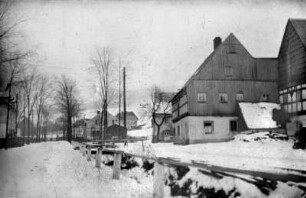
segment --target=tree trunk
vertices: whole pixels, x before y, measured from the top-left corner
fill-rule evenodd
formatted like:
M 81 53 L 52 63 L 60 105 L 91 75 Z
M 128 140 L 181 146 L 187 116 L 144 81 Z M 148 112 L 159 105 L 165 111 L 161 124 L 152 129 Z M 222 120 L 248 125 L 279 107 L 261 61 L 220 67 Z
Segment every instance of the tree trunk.
M 68 116 L 67 121 L 67 138 L 69 143 L 71 143 L 72 135 L 72 122 L 70 113 L 70 111 L 68 115 L 67 118 Z
M 36 128 L 37 126 L 36 130 L 37 142 L 40 142 L 40 131 L 39 133 L 40 126 L 39 128 L 40 122 L 40 113 L 38 109 L 37 116 L 37 121 Z
M 108 125 L 107 114 L 107 107 L 108 109 L 107 104 L 107 99 L 105 99 L 104 103 L 103 114 L 104 114 L 103 118 L 104 116 L 103 121 L 104 119 L 103 124 L 103 129 L 102 138 L 105 139 L 105 136 Z

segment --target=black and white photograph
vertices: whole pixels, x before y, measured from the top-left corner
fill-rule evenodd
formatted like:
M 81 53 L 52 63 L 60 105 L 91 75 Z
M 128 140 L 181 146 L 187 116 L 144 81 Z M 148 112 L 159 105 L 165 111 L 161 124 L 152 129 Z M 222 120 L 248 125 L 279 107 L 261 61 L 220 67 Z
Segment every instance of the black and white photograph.
M 299 0 L 137 0 L 0 0 L 0 198 L 261 198 L 306 198 L 306 1 Z

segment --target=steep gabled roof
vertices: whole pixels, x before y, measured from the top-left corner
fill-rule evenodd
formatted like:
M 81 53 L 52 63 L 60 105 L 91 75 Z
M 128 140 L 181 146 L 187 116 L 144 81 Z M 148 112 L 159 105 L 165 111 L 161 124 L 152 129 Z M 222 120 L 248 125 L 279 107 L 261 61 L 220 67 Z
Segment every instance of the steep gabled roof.
M 281 49 L 284 42 L 284 41 L 288 27 L 291 24 L 296 33 L 300 39 L 302 44 L 306 47 L 306 19 L 288 19 L 285 29 L 282 39 L 281 44 L 279 49 L 278 58 L 280 55 Z
M 224 45 L 232 43 L 238 43 L 247 53 L 247 54 L 253 58 L 253 57 L 248 51 L 241 43 L 233 33 L 230 33 L 228 37 L 226 37 L 226 39 L 208 56 L 195 72 L 188 80 L 185 84 L 184 87 L 186 87 L 189 82 L 198 74 L 199 74 L 202 69 L 206 66 L 213 57 L 218 50 L 220 50 L 221 46 Z
M 297 34 L 301 40 L 304 46 L 306 46 L 306 19 L 289 19 L 288 22 L 292 22 L 291 23 L 295 30 Z
M 137 120 L 138 120 L 138 118 L 133 111 L 129 112 L 126 112 L 126 114 L 127 118 L 131 118 Z M 120 115 L 121 119 L 123 119 L 123 112 L 121 112 Z M 116 118 L 120 119 L 119 118 L 119 112 L 116 116 Z

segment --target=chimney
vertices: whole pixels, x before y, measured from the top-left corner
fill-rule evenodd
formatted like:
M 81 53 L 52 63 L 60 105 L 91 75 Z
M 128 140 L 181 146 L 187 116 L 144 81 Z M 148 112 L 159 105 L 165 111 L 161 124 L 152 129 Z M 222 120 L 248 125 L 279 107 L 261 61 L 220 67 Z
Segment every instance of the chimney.
M 222 43 L 222 39 L 219 37 L 215 37 L 213 41 L 214 45 L 214 50 L 216 50 L 218 46 Z

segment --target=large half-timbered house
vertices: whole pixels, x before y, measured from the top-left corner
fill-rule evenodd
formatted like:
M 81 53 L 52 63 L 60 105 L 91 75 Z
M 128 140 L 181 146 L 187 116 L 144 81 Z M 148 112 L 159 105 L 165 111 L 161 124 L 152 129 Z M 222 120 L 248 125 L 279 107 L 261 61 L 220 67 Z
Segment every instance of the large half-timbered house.
M 238 101 L 249 102 L 259 102 L 261 101 L 279 103 L 277 80 L 278 78 L 278 62 L 277 58 L 254 58 L 245 48 L 235 36 L 231 33 L 223 42 L 220 37 L 214 38 L 214 50 L 200 66 L 171 101 L 172 103 L 172 112 L 173 126 L 175 129 L 175 141 L 178 143 L 196 143 L 212 141 L 223 141 L 231 139 L 234 132 L 243 130 L 243 126 L 239 126 L 238 121 L 239 110 Z

